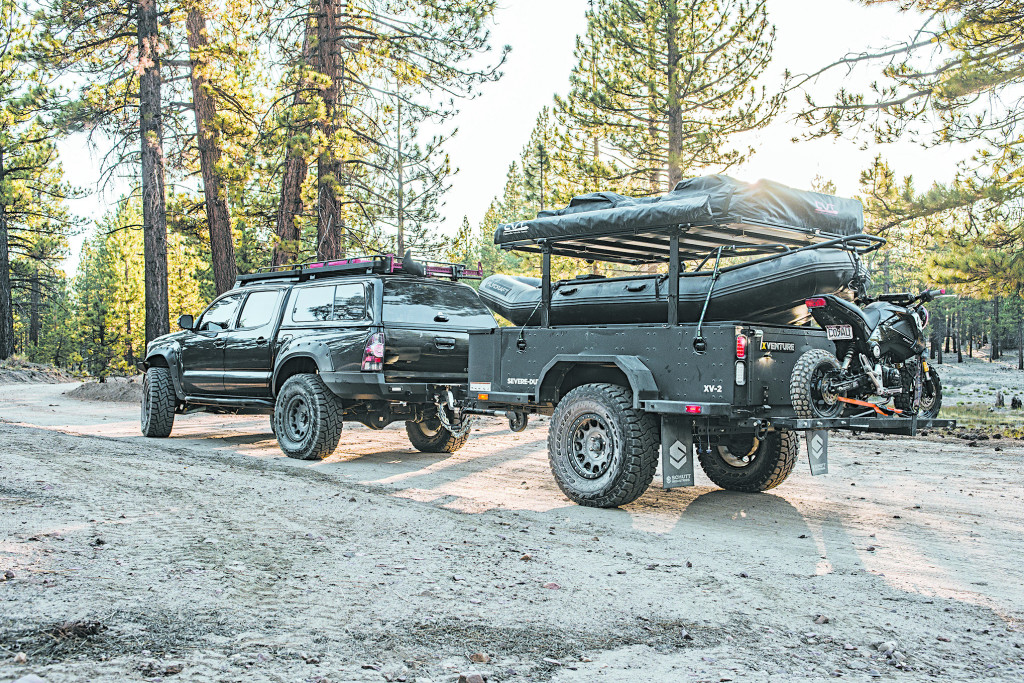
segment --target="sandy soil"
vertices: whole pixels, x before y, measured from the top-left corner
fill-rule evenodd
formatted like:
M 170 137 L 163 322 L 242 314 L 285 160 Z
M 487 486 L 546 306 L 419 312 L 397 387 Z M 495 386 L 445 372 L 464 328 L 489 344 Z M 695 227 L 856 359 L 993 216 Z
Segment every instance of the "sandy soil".
M 18 383 L 63 383 L 75 381 L 75 377 L 70 373 L 54 366 L 35 363 L 12 358 L 0 362 L 0 385 Z
M 194 414 L 178 418 L 170 440 L 146 440 L 138 435 L 137 408 L 127 404 L 75 400 L 63 394 L 73 385 L 0 386 L 0 578 L 0 640 L 0 682 L 33 673 L 49 681 L 451 681 L 475 671 L 493 681 L 812 681 L 836 675 L 846 680 L 1021 680 L 1024 676 L 1024 590 L 1022 586 L 1024 442 L 995 438 L 972 448 L 960 439 L 833 438 L 831 474 L 811 479 L 805 461 L 787 482 L 770 494 L 746 495 L 718 491 L 699 473 L 697 487 L 666 492 L 654 487 L 636 503 L 619 510 L 595 510 L 569 504 L 553 484 L 545 459 L 546 421 L 513 435 L 498 421 L 481 422 L 468 446 L 449 458 L 412 451 L 400 426 L 379 432 L 348 425 L 338 452 L 325 462 L 307 463 L 281 457 L 265 418 Z

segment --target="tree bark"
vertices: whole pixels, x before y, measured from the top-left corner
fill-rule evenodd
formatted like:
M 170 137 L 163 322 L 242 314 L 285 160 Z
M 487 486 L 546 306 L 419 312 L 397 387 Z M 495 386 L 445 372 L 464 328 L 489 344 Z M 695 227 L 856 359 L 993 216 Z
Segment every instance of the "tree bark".
M 992 328 L 990 336 L 990 363 L 999 358 L 998 345 L 999 309 L 999 298 L 997 295 L 993 300 L 993 319 Z
M 317 15 L 317 69 L 330 83 L 322 92 L 325 114 L 319 125 L 323 141 L 323 147 L 317 161 L 317 257 L 326 260 L 344 257 L 345 252 L 344 235 L 344 222 L 340 211 L 339 194 L 342 171 L 341 164 L 337 158 L 335 137 L 338 130 L 338 117 L 340 113 L 341 79 L 342 64 L 339 52 L 339 25 L 336 0 L 322 0 Z
M 286 150 L 280 200 L 275 229 L 277 240 L 273 252 L 272 262 L 275 267 L 297 261 L 300 248 L 300 235 L 296 219 L 302 212 L 302 188 L 308 173 L 308 159 L 300 146 L 289 143 Z M 312 53 L 310 29 L 310 22 L 307 18 L 302 51 L 302 59 L 303 65 L 309 62 Z M 308 102 L 304 90 L 306 83 L 300 82 L 292 104 L 297 108 Z M 308 129 L 307 124 L 298 127 L 290 126 L 289 139 L 304 129 Z
M 668 90 L 667 95 L 668 135 L 667 162 L 668 190 L 672 190 L 682 178 L 682 109 L 679 100 L 679 63 L 680 58 L 676 33 L 679 17 L 676 0 L 668 0 L 666 4 L 667 73 Z
M 396 79 L 396 119 L 397 123 L 396 132 L 397 207 L 397 216 L 396 220 L 397 226 L 397 253 L 401 258 L 405 253 L 404 224 L 405 220 L 404 189 L 404 166 L 402 132 L 402 104 L 399 83 Z
M 7 216 L 5 204 L 0 200 L 0 361 L 5 360 L 14 354 L 14 342 L 13 315 L 12 290 L 10 279 L 10 271 Z M 6 175 L 3 149 L 0 149 L 0 192 L 3 189 Z
M 169 332 L 169 323 L 166 208 L 165 199 L 165 162 L 162 148 L 161 83 L 158 24 L 159 16 L 155 0 L 140 0 L 138 10 L 138 37 L 140 68 L 139 87 L 141 156 L 146 320 L 146 342 L 150 341 Z
M 222 155 L 218 133 L 213 125 L 217 114 L 216 104 L 208 81 L 206 69 L 208 41 L 205 17 L 195 5 L 188 10 L 186 21 L 187 40 L 190 52 L 193 105 L 196 121 L 197 139 L 210 239 L 211 257 L 215 288 L 218 295 L 232 288 L 237 273 L 230 215 L 220 175 L 217 168 Z
M 40 329 L 40 316 L 41 294 L 39 275 L 39 266 L 37 261 L 34 265 L 30 282 L 30 303 L 29 326 L 28 334 L 29 342 L 32 346 L 38 346 Z

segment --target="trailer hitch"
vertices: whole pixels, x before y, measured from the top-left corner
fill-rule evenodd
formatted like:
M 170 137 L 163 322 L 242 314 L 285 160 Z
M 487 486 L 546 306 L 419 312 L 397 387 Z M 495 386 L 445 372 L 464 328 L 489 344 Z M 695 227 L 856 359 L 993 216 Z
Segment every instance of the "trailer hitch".
M 435 394 L 434 399 L 434 403 L 437 409 L 438 418 L 442 426 L 457 438 L 461 437 L 468 433 L 471 425 L 472 417 L 465 409 L 460 410 L 455 402 L 454 397 L 450 389 L 445 390 L 445 401 L 443 405 L 440 396 Z M 450 421 L 446 413 L 446 408 L 451 410 L 452 418 Z

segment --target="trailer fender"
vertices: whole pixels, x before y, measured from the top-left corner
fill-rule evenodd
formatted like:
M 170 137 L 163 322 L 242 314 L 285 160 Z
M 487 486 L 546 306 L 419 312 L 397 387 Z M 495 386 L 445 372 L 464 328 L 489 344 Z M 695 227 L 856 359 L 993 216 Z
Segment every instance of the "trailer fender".
M 533 399 L 538 402 L 555 402 L 566 392 L 561 390 L 565 379 L 575 370 L 582 368 L 608 368 L 614 365 L 618 372 L 612 371 L 612 375 L 624 375 L 633 395 L 633 408 L 640 408 L 643 401 L 657 400 L 660 394 L 652 373 L 637 356 L 625 355 L 595 355 L 559 354 L 552 357 L 539 374 L 536 391 Z M 609 378 L 600 378 L 593 381 L 609 381 Z

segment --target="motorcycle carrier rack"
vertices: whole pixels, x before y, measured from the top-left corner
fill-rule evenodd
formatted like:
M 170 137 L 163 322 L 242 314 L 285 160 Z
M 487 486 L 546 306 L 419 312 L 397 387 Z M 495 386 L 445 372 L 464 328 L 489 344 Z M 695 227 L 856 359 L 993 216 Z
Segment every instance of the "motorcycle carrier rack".
M 910 436 L 916 436 L 920 429 L 943 429 L 956 427 L 956 421 L 948 419 L 928 419 L 915 416 L 905 417 L 883 417 L 870 415 L 833 418 L 761 418 L 748 420 L 742 423 L 746 426 L 765 425 L 784 428 L 797 431 L 840 430 Z

